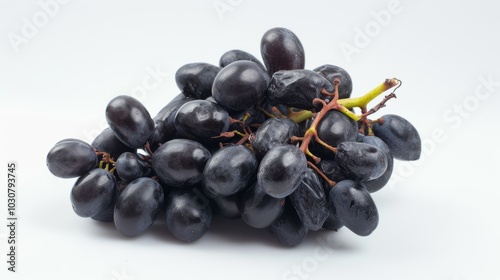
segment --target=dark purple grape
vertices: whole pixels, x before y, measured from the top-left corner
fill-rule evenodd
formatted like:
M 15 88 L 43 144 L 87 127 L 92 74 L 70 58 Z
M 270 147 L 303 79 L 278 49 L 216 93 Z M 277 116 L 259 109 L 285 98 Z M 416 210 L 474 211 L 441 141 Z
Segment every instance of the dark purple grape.
M 294 192 L 297 187 L 299 186 L 307 167 L 307 160 L 303 152 L 296 146 L 287 144 L 273 147 L 268 151 L 261 161 L 258 169 L 257 178 L 258 183 L 268 195 L 278 198 L 283 198 Z
M 126 153 L 121 154 L 116 161 L 116 171 L 121 179 L 125 181 L 129 182 L 144 176 L 149 169 L 147 163 L 139 159 L 139 157 L 134 153 L 128 152 L 124 152 Z
M 70 198 L 73 208 L 76 214 L 82 217 L 91 217 L 96 215 L 112 203 L 117 187 L 117 183 L 113 174 L 106 170 L 98 168 L 91 170 L 78 178 L 71 191 Z
M 377 147 L 369 144 L 356 142 L 343 142 L 338 145 L 335 160 L 341 168 L 346 176 L 356 181 L 361 182 L 375 179 L 381 176 L 387 170 L 387 160 L 385 154 Z
M 269 77 L 256 62 L 241 60 L 232 63 L 223 68 L 217 75 L 213 84 L 212 93 L 215 100 L 221 105 L 229 110 L 239 111 L 247 109 L 263 99 L 264 95 L 269 83 Z
M 115 160 L 124 152 L 130 152 L 135 153 L 137 149 L 128 147 L 116 137 L 115 133 L 108 127 L 101 132 L 93 141 L 91 146 L 98 151 L 103 152 L 109 153 L 111 157 Z
M 149 140 L 150 146 L 153 152 L 162 144 L 176 137 L 176 130 L 174 120 L 178 109 L 187 102 L 195 99 L 190 97 L 186 97 L 183 93 L 180 93 L 157 113 L 157 114 L 153 119 L 155 126 L 154 132 L 152 136 Z
M 261 186 L 255 183 L 244 192 L 238 205 L 238 208 L 241 214 L 242 219 L 250 226 L 256 228 L 264 228 L 268 227 L 281 216 L 284 208 L 285 198 L 275 198 L 268 195 Z
M 91 219 L 102 222 L 113 222 L 114 220 L 114 210 L 116 203 L 117 200 L 121 192 L 121 189 L 120 184 L 125 184 L 121 181 L 117 183 L 116 187 L 117 186 L 110 204 L 94 215 L 92 217 L 91 215 Z
M 328 212 L 329 214 L 327 218 L 324 222 L 322 226 L 323 229 L 328 230 L 332 230 L 336 231 L 344 226 L 336 216 L 334 210 L 331 210 L 334 208 L 332 204 L 331 206 L 331 203 L 328 203 Z
M 241 50 L 235 49 L 233 50 L 228 51 L 222 55 L 219 61 L 219 66 L 221 67 L 225 67 L 233 62 L 243 60 L 248 60 L 257 63 L 264 71 L 266 70 L 264 66 L 256 57 L 249 53 Z
M 376 228 L 379 220 L 377 208 L 369 192 L 361 185 L 351 180 L 344 180 L 339 182 L 330 190 L 329 199 L 334 208 L 336 217 L 348 228 L 357 235 L 364 236 L 370 235 Z
M 333 84 L 334 79 L 339 78 L 338 92 L 339 90 L 339 98 L 342 99 L 349 98 L 351 95 L 353 86 L 352 81 L 350 76 L 346 70 L 338 66 L 327 64 L 314 68 L 313 72 L 314 71 L 320 74 L 324 77 L 331 83 Z
M 276 27 L 269 30 L 264 34 L 261 40 L 260 46 L 262 58 L 270 77 L 277 71 L 284 70 L 304 69 L 305 63 L 305 53 L 302 44 L 296 35 L 291 31 L 285 28 Z
M 414 126 L 409 121 L 398 115 L 389 114 L 381 117 L 383 119 L 383 123 L 374 123 L 372 127 L 374 134 L 385 142 L 389 147 L 395 159 L 410 161 L 419 159 L 421 154 L 421 140 L 418 132 Z
M 322 159 L 319 164 L 319 167 L 323 174 L 327 176 L 327 178 L 331 180 L 336 182 L 347 179 L 346 175 L 345 175 L 340 167 L 334 160 L 328 159 Z
M 222 107 L 217 104 L 204 100 L 193 100 L 186 103 L 179 108 L 175 116 L 174 121 L 178 138 L 186 138 L 198 141 L 204 143 L 214 141 L 213 138 L 228 130 L 230 118 L 228 112 Z
M 132 97 L 123 95 L 114 98 L 109 102 L 106 108 L 106 120 L 118 139 L 130 148 L 139 148 L 144 146 L 144 145 L 153 134 L 154 130 L 154 123 L 145 107 L 136 99 Z
M 96 153 L 90 145 L 80 140 L 64 139 L 66 140 L 59 141 L 48 153 L 46 157 L 46 163 L 49 170 L 55 176 L 62 178 L 75 178 L 83 175 L 97 166 L 98 160 Z
M 245 188 L 255 180 L 258 164 L 259 164 L 256 157 L 253 152 L 243 145 L 231 145 L 216 151 L 206 163 L 203 174 L 204 184 L 205 188 L 216 195 L 227 196 L 232 195 L 239 192 Z
M 164 205 L 164 195 L 163 190 L 159 183 L 151 178 L 141 177 L 129 183 L 121 193 L 118 198 L 115 206 L 114 215 L 114 222 L 117 229 L 123 234 L 127 236 L 137 236 L 143 233 L 153 224 Z
M 209 151 L 200 143 L 192 140 L 184 139 L 173 139 L 160 146 L 154 153 L 152 159 L 152 165 L 153 169 L 161 181 L 166 184 L 173 187 L 180 187 L 191 186 L 200 182 L 203 177 L 203 170 L 207 161 L 211 156 Z
M 323 89 L 333 93 L 334 87 L 329 81 L 319 74 L 313 71 L 304 69 L 299 69 L 297 70 L 281 70 L 274 73 L 272 77 L 268 88 L 266 94 L 271 104 L 282 104 L 293 107 L 304 109 L 312 109 L 316 107 L 313 103 L 314 98 L 322 98 L 321 91 Z
M 323 186 L 316 172 L 311 169 L 307 168 L 299 185 L 295 191 L 288 196 L 302 222 L 307 229 L 315 231 L 319 230 L 322 226 L 329 214 L 327 207 L 327 200 Z
M 194 98 L 199 99 L 204 99 L 212 95 L 212 86 L 215 78 L 221 69 L 221 68 L 211 64 L 199 62 L 195 63 L 191 63 L 184 65 L 178 69 L 175 75 L 175 80 L 179 89 L 180 89 L 185 96 Z
M 320 139 L 332 147 L 337 147 L 341 142 L 350 141 L 355 141 L 358 133 L 356 122 L 342 113 L 336 110 L 330 110 L 325 114 L 323 118 L 319 123 L 316 129 Z M 331 159 L 335 158 L 335 154 L 321 145 L 314 141 L 310 147 L 311 151 L 318 156 L 325 159 Z
M 386 171 L 379 177 L 374 179 L 360 183 L 371 193 L 375 192 L 383 188 L 388 182 L 392 174 L 393 169 L 394 165 L 394 160 L 390 148 L 379 138 L 375 136 L 364 136 L 361 140 L 361 142 L 373 145 L 381 149 L 384 154 L 386 155 L 387 165 Z
M 206 194 L 209 198 L 211 202 L 213 213 L 228 219 L 237 219 L 242 218 L 238 208 L 238 204 L 241 198 L 241 193 L 237 193 L 229 196 L 216 195 L 205 189 L 204 190 L 204 194 Z
M 275 236 L 282 245 L 289 247 L 294 247 L 298 245 L 304 241 L 307 235 L 308 231 L 301 221 L 294 208 L 289 202 L 285 203 L 285 208 L 282 214 L 269 228 L 269 232 Z
M 258 157 L 261 158 L 272 148 L 278 145 L 287 144 L 291 144 L 291 136 L 299 136 L 299 128 L 297 124 L 291 120 L 287 118 L 270 118 L 263 122 L 259 127 L 255 133 L 255 137 L 252 143 L 253 148 Z
M 174 190 L 166 197 L 166 224 L 169 231 L 173 236 L 182 241 L 187 242 L 191 242 L 200 239 L 208 229 L 211 223 L 212 217 L 212 211 L 210 203 L 207 197 L 200 191 L 196 188 L 188 188 Z

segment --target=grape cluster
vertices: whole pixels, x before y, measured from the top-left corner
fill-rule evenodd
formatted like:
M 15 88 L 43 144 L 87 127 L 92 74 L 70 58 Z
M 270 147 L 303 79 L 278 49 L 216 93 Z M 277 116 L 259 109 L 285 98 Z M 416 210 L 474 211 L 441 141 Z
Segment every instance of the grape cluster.
M 222 55 L 218 66 L 207 63 L 189 63 L 179 68 L 174 78 L 181 92 L 153 117 L 139 101 L 127 95 L 117 96 L 108 103 L 105 112 L 109 126 L 90 144 L 77 139 L 65 139 L 55 144 L 46 157 L 47 167 L 53 175 L 63 178 L 77 178 L 69 196 L 76 215 L 104 222 L 114 222 L 118 231 L 127 236 L 137 236 L 144 233 L 156 220 L 160 212 L 164 212 L 166 229 L 179 240 L 191 242 L 201 238 L 210 226 L 214 214 L 229 219 L 242 219 L 248 226 L 267 230 L 286 246 L 296 246 L 305 239 L 308 231 L 337 230 L 344 226 L 357 235 L 368 236 L 378 225 L 379 215 L 371 194 L 383 188 L 390 179 L 395 160 L 417 160 L 421 152 L 421 140 L 415 127 L 401 116 L 390 114 L 374 119 L 369 118 L 395 96 L 394 90 L 371 108 L 367 105 L 390 88 L 397 89 L 402 83 L 396 79 L 388 79 L 364 95 L 352 98 L 352 81 L 347 71 L 338 66 L 327 64 L 311 70 L 305 69 L 305 56 L 302 44 L 293 32 L 284 28 L 274 28 L 267 31 L 261 39 L 262 64 L 256 57 L 242 50 L 230 50 Z

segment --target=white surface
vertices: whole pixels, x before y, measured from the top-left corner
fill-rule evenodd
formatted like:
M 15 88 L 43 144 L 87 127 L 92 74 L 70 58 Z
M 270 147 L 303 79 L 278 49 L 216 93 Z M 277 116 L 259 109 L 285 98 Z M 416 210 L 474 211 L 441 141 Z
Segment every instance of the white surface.
M 492 1 L 365 1 L 279 1 L 218 0 L 214 1 L 128 1 L 71 1 L 54 9 L 46 24 L 25 36 L 16 53 L 10 40 L 15 32 L 20 37 L 25 23 L 44 10 L 34 1 L 3 1 L 0 5 L 0 72 L 1 176 L 5 178 L 7 160 L 18 162 L 19 191 L 18 274 L 6 273 L 6 184 L 1 182 L 0 201 L 0 279 L 7 279 L 179 279 L 209 278 L 226 279 L 401 279 L 458 280 L 500 279 L 500 274 L 495 266 L 500 258 L 500 193 L 497 177 L 500 166 L 499 160 L 497 111 L 500 100 L 500 76 L 497 4 Z M 77 217 L 70 207 L 69 192 L 74 181 L 55 178 L 46 169 L 45 156 L 54 143 L 63 138 L 73 137 L 89 141 L 103 126 L 105 105 L 117 94 L 138 95 L 138 89 L 152 70 L 162 72 L 139 97 L 153 115 L 178 92 L 174 79 L 174 72 L 185 63 L 200 61 L 216 64 L 225 51 L 236 48 L 248 51 L 260 58 L 259 43 L 264 31 L 276 26 L 288 27 L 300 37 L 306 51 L 306 68 L 312 68 L 329 62 L 347 68 L 354 80 L 354 95 L 360 95 L 389 77 L 398 77 L 405 83 L 381 114 L 389 112 L 403 115 L 418 128 L 427 147 L 421 160 L 410 165 L 398 163 L 391 186 L 374 195 L 380 214 L 380 225 L 370 237 L 361 238 L 342 228 L 338 233 L 312 233 L 306 242 L 293 249 L 281 248 L 267 233 L 251 229 L 238 222 L 215 221 L 212 229 L 200 241 L 188 245 L 177 242 L 168 234 L 161 221 L 140 238 L 123 238 L 112 226 Z M 482 85 L 481 78 L 495 81 L 489 95 L 474 95 Z M 368 41 L 356 43 L 357 29 L 373 28 Z M 392 12 L 390 19 L 376 24 L 374 14 L 389 7 Z M 348 57 L 340 49 L 348 43 L 358 51 Z M 225 4 L 232 9 L 219 14 L 213 6 Z M 431 140 L 435 129 L 443 136 Z

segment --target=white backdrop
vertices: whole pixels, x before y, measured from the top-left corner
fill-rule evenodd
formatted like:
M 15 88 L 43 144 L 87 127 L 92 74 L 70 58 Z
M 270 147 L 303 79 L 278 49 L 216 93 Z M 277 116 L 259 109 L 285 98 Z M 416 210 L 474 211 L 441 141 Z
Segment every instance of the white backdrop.
M 222 279 L 400 279 L 456 280 L 500 279 L 496 265 L 500 257 L 500 192 L 496 176 L 500 166 L 499 160 L 497 111 L 500 100 L 500 72 L 497 5 L 492 1 L 422 1 L 390 0 L 364 1 L 259 1 L 231 0 L 189 1 L 107 1 L 51 0 L 29 1 L 2 0 L 0 4 L 0 73 L 1 177 L 7 177 L 7 161 L 17 161 L 18 189 L 17 273 L 7 272 L 7 181 L 1 182 L 0 201 L 0 273 L 2 279 L 135 279 L 188 279 L 208 277 Z M 247 228 L 243 223 L 216 219 L 210 230 L 201 240 L 188 245 L 175 241 L 160 222 L 142 236 L 132 239 L 122 237 L 112 226 L 77 217 L 70 208 L 69 193 L 74 180 L 55 179 L 45 167 L 45 156 L 56 141 L 71 137 L 90 141 L 105 126 L 104 109 L 108 101 L 118 94 L 128 94 L 140 99 L 153 115 L 179 92 L 174 80 L 174 72 L 184 64 L 192 62 L 218 63 L 219 58 L 227 49 L 243 49 L 260 58 L 259 45 L 264 31 L 277 26 L 289 28 L 299 37 L 306 51 L 306 68 L 311 69 L 326 63 L 340 65 L 350 72 L 354 85 L 354 95 L 360 95 L 392 76 L 404 81 L 396 100 L 391 100 L 381 113 L 401 114 L 417 127 L 424 142 L 423 158 L 413 164 L 398 162 L 390 185 L 374 195 L 380 214 L 380 225 L 371 236 L 361 238 L 344 228 L 336 233 L 323 232 L 311 233 L 303 244 L 293 249 L 281 248 L 268 233 Z

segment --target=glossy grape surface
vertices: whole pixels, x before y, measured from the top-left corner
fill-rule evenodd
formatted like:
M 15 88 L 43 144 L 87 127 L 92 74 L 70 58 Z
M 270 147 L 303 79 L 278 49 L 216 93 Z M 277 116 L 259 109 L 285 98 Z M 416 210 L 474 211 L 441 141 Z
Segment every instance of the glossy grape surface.
M 203 174 L 203 178 L 204 186 L 212 193 L 223 196 L 229 196 L 241 191 L 256 180 L 256 174 L 258 166 L 258 162 L 256 157 L 253 152 L 243 145 L 231 145 L 216 151 L 206 163 Z
M 135 153 L 126 152 L 121 154 L 116 161 L 116 171 L 121 179 L 129 182 L 144 176 L 148 169 L 146 162 L 142 161 L 138 157 Z
M 290 30 L 285 28 L 277 27 L 269 30 L 264 34 L 261 40 L 260 47 L 262 57 L 267 70 L 271 77 L 276 71 L 283 70 L 304 69 L 305 63 L 305 54 L 302 44 L 296 35 Z
M 93 169 L 82 176 L 81 175 L 75 183 L 71 191 L 70 198 L 74 212 L 81 217 L 91 217 L 96 215 L 108 206 L 113 200 L 117 187 L 117 183 L 114 176 L 110 172 L 103 169 Z
M 121 193 L 118 198 L 115 206 L 114 215 L 114 222 L 117 229 L 123 234 L 127 236 L 137 236 L 142 234 L 154 223 L 164 204 L 164 195 L 163 190 L 159 183 L 151 178 L 142 177 L 129 183 Z
M 320 74 L 328 80 L 332 85 L 336 78 L 339 79 L 339 88 L 338 86 L 339 94 L 339 98 L 342 99 L 349 98 L 351 95 L 353 86 L 351 77 L 346 70 L 338 66 L 329 64 L 325 64 L 312 70 Z
M 369 192 L 361 185 L 351 180 L 344 180 L 337 183 L 331 190 L 329 194 L 330 202 L 334 207 L 336 215 L 340 221 L 344 225 L 357 235 L 364 236 L 370 235 L 374 231 L 378 224 L 379 220 L 377 208 Z
M 108 104 L 106 108 L 106 120 L 118 139 L 130 148 L 140 148 L 145 144 L 152 135 L 154 131 L 154 123 L 145 107 L 136 99 L 132 97 L 124 95 L 120 95 L 112 99 Z
M 256 57 L 246 51 L 235 49 L 228 51 L 222 55 L 219 61 L 219 65 L 220 67 L 224 67 L 236 61 L 244 60 L 248 60 L 257 63 L 264 71 L 266 70 L 264 66 Z
M 186 64 L 180 67 L 175 74 L 175 80 L 178 87 L 182 92 L 185 96 L 194 98 L 199 99 L 204 99 L 212 95 L 212 86 L 215 78 L 221 68 L 211 64 L 207 63 L 198 62 L 196 63 L 192 63 Z
M 74 178 L 83 175 L 97 166 L 98 158 L 92 147 L 88 144 L 82 141 L 69 140 L 59 141 L 48 153 L 46 157 L 46 163 L 49 170 L 55 176 L 62 178 Z
M 153 169 L 161 181 L 166 184 L 173 187 L 182 187 L 191 186 L 198 183 L 202 180 L 204 167 L 211 155 L 209 151 L 200 143 L 192 140 L 184 139 L 175 139 L 167 142 L 160 146 L 153 155 L 152 160 L 152 165 Z
M 356 142 L 343 142 L 338 145 L 335 160 L 347 176 L 359 182 L 367 181 L 378 178 L 386 171 L 387 165 L 387 160 L 385 154 L 377 147 L 369 144 Z
M 255 137 L 252 143 L 253 148 L 259 158 L 261 158 L 272 148 L 278 145 L 287 144 L 291 144 L 291 137 L 299 134 L 299 128 L 297 124 L 289 119 L 285 118 L 270 118 L 263 122 L 259 127 L 255 133 Z
M 202 237 L 208 229 L 212 220 L 212 211 L 209 200 L 196 188 L 188 189 L 179 189 L 171 192 L 166 199 L 166 222 L 167 228 L 172 235 L 178 239 L 185 242 L 192 242 Z
M 91 147 L 101 152 L 109 153 L 111 157 L 115 160 L 124 152 L 136 152 L 136 148 L 131 148 L 126 145 L 119 140 L 116 136 L 114 132 L 108 127 L 101 132 L 93 141 Z
M 285 198 L 276 198 L 269 196 L 261 186 L 255 183 L 243 193 L 238 208 L 244 221 L 250 226 L 256 228 L 264 228 L 268 227 L 280 217 L 283 211 L 285 203 Z
M 238 111 L 247 109 L 263 99 L 264 95 L 269 83 L 269 77 L 256 62 L 241 60 L 232 63 L 223 68 L 217 75 L 213 83 L 212 94 L 217 103 L 230 110 Z
M 390 179 L 393 171 L 394 165 L 394 159 L 391 151 L 387 144 L 379 138 L 375 136 L 363 136 L 360 142 L 361 142 L 373 145 L 381 149 L 384 154 L 385 154 L 387 163 L 387 167 L 385 172 L 379 177 L 374 179 L 362 182 L 361 184 L 371 193 L 378 191 L 386 185 Z
M 257 178 L 258 183 L 268 195 L 278 198 L 284 198 L 293 192 L 299 185 L 307 166 L 307 161 L 303 152 L 297 147 L 293 145 L 280 145 L 274 147 L 269 150 L 261 161 L 258 169 Z

